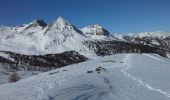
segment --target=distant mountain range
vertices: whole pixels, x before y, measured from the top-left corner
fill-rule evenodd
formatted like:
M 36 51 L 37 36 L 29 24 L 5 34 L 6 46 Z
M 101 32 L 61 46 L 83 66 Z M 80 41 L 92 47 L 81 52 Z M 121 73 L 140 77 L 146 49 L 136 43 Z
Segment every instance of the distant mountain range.
M 42 20 L 37 19 L 29 23 L 14 27 L 2 26 L 0 26 L 0 49 L 3 53 L 3 51 L 7 51 L 28 55 L 40 55 L 51 54 L 62 53 L 66 51 L 75 51 L 87 57 L 91 58 L 95 57 L 99 55 L 105 55 L 124 52 L 156 53 L 163 56 L 168 57 L 170 52 L 170 33 L 166 32 L 147 32 L 128 35 L 122 35 L 112 34 L 106 29 L 101 26 L 97 24 L 88 26 L 81 29 L 76 28 L 75 26 L 61 17 L 60 17 L 56 20 L 52 22 L 54 23 L 47 24 Z

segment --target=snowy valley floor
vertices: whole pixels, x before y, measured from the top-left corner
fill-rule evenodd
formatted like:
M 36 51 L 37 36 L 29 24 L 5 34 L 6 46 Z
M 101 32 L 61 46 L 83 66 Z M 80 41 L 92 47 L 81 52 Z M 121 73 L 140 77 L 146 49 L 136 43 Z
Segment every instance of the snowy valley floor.
M 170 100 L 170 59 L 164 58 L 157 55 L 151 54 L 118 54 L 114 55 L 98 58 L 81 63 L 73 65 L 68 66 L 48 72 L 27 78 L 12 84 L 8 84 L 0 85 L 0 100 Z

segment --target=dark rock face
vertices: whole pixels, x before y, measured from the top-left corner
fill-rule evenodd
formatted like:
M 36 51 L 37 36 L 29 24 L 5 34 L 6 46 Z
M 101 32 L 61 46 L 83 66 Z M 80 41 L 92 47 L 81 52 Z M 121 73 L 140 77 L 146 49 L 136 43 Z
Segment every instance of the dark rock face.
M 74 51 L 66 51 L 66 52 L 58 54 L 54 54 L 40 55 L 36 56 L 38 55 L 26 55 L 18 54 L 11 52 L 5 52 L 5 53 L 10 55 L 10 57 L 14 59 L 14 62 L 10 63 L 12 66 L 18 66 L 16 67 L 25 66 L 28 67 L 25 69 L 30 70 L 40 70 L 41 72 L 41 69 L 49 70 L 53 68 L 58 68 L 72 64 L 74 64 L 88 60 L 87 58 Z M 8 63 L 7 61 L 6 63 Z
M 37 25 L 44 27 L 48 25 L 43 21 L 45 20 L 37 20 Z
M 42 20 L 38 19 L 33 22 L 31 23 L 33 24 L 31 24 L 24 29 L 25 30 L 26 30 L 32 27 L 38 27 L 36 26 L 46 27 L 48 25 Z
M 97 35 L 100 35 L 109 36 L 110 34 L 107 30 L 103 28 L 102 30 L 104 30 L 95 34 Z
M 162 49 L 155 47 L 150 46 L 136 43 L 131 43 L 120 41 L 87 41 L 83 43 L 92 50 L 94 50 L 98 56 L 102 56 L 114 54 L 119 53 L 155 53 L 160 55 L 166 57 L 166 51 Z

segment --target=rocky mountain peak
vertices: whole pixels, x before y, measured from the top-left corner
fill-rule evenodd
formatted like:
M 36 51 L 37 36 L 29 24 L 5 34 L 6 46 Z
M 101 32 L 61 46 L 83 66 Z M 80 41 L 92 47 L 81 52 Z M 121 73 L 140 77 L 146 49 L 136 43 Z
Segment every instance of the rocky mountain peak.
M 68 21 L 61 17 L 58 17 L 53 23 L 52 25 L 51 23 L 51 29 L 56 29 L 60 32 L 62 33 L 65 32 L 69 33 L 72 32 L 76 32 L 81 34 L 83 33 L 72 24 Z
M 96 25 L 91 25 L 83 28 L 81 29 L 84 34 L 98 35 L 100 35 L 109 36 L 110 34 L 107 30 L 98 24 L 94 24 Z
M 86 26 L 89 28 L 95 28 L 102 29 L 103 27 L 98 24 L 93 24 L 95 25 Z
M 58 19 L 54 21 L 53 26 L 54 27 L 58 27 L 56 28 L 62 29 L 69 26 L 72 26 L 71 23 L 61 17 L 58 17 L 60 18 L 56 18 Z
M 48 25 L 44 22 L 45 21 L 41 19 L 37 19 L 28 24 L 34 27 L 39 26 L 44 27 Z

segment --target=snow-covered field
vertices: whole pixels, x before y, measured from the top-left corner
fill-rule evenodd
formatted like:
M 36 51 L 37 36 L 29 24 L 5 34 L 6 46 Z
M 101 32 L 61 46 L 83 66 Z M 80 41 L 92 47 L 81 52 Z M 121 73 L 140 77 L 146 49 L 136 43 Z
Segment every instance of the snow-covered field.
M 157 55 L 149 54 L 117 54 L 114 55 L 98 58 L 81 63 L 73 65 L 68 66 L 48 72 L 27 78 L 12 84 L 8 84 L 0 85 L 0 100 L 170 100 L 170 60 L 166 58 L 161 57 Z

